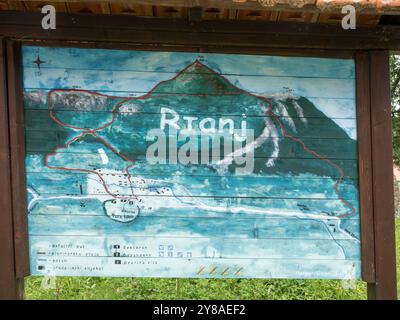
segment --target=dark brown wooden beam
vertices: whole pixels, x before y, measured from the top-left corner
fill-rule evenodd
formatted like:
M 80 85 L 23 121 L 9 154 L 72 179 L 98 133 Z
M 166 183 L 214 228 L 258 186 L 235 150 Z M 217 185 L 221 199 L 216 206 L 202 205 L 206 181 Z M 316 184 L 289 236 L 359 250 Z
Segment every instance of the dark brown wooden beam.
M 24 118 L 22 80 L 22 65 L 21 44 L 17 42 L 7 41 L 7 77 L 8 99 L 8 109 L 9 123 L 11 172 L 11 176 L 13 218 L 15 261 L 15 270 L 17 278 L 22 278 L 29 275 L 29 260 L 27 210 L 26 176 L 25 171 L 25 145 Z
M 359 189 L 361 236 L 362 272 L 362 280 L 369 283 L 375 283 L 375 258 L 374 235 L 373 202 L 372 159 L 371 138 L 370 83 L 370 64 L 368 52 L 360 52 L 356 54 L 356 78 L 357 84 L 356 88 L 357 100 L 357 133 L 358 149 Z
M 394 203 L 393 176 L 392 141 L 391 108 L 390 90 L 389 55 L 388 51 L 370 51 L 370 79 L 371 101 L 371 122 L 373 187 L 374 226 L 375 248 L 375 283 L 368 284 L 368 294 L 370 299 L 397 299 L 396 264 Z
M 57 30 L 42 30 L 41 25 L 41 20 L 43 16 L 39 13 L 19 12 L 0 12 L 0 35 L 25 40 L 47 40 L 113 43 L 136 43 L 146 45 L 189 46 L 242 47 L 306 49 L 341 50 L 378 49 L 400 49 L 400 27 L 388 26 L 360 27 L 355 30 L 343 30 L 341 26 L 300 23 L 283 23 L 252 21 L 210 21 L 190 22 L 184 19 L 146 18 L 86 14 L 57 14 Z
M 15 268 L 15 257 L 13 220 L 12 203 L 11 171 L 10 164 L 10 145 L 9 136 L 7 92 L 6 79 L 6 52 L 4 39 L 0 39 L 0 182 L 0 249 L 0 299 L 18 299 L 22 298 L 22 281 L 16 277 Z

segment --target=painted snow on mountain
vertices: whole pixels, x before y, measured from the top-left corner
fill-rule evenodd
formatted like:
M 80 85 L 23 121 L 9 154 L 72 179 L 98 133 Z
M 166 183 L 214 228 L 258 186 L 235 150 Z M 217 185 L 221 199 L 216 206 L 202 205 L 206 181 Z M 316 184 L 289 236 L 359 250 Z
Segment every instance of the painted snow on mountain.
M 143 97 L 127 99 L 113 106 L 108 103 L 112 98 L 95 93 L 71 90 L 53 91 L 48 96 L 48 104 L 53 110 L 74 111 L 103 111 L 109 109 L 106 119 L 114 119 L 103 129 L 97 131 L 95 135 L 90 131 L 67 141 L 62 153 L 55 152 L 46 156 L 48 167 L 53 169 L 91 172 L 91 167 L 103 167 L 107 170 L 120 170 L 119 174 L 130 173 L 124 168 L 126 161 L 131 167 L 133 162 L 142 160 L 148 145 L 144 138 L 148 129 L 157 128 L 161 108 L 167 106 L 178 114 L 188 113 L 188 104 L 193 114 L 209 113 L 221 116 L 236 116 L 236 120 L 243 121 L 244 115 L 247 122 L 247 128 L 255 129 L 256 135 L 255 140 L 226 157 L 213 162 L 204 169 L 210 174 L 224 175 L 233 166 L 232 159 L 245 153 L 252 153 L 256 156 L 255 163 L 255 174 L 276 174 L 289 173 L 293 175 L 304 173 L 333 177 L 338 185 L 345 175 L 339 164 L 324 159 L 326 151 L 332 150 L 332 143 L 327 146 L 324 141 L 312 150 L 307 147 L 304 142 L 295 136 L 313 138 L 315 130 L 307 120 L 316 118 L 323 123 L 324 133 L 329 134 L 347 144 L 348 148 L 344 152 L 354 152 L 354 143 L 343 130 L 314 107 L 307 99 L 284 93 L 268 98 L 251 94 L 234 86 L 230 82 L 196 60 L 171 80 L 161 82 Z M 122 191 L 112 191 L 118 185 L 113 178 L 103 179 L 99 174 L 99 179 L 104 183 L 101 189 L 93 192 L 88 182 L 88 193 L 95 194 L 108 193 L 111 197 L 118 198 Z M 66 127 L 76 125 L 76 118 L 82 119 L 71 112 L 68 116 L 54 114 L 56 120 Z M 288 156 L 291 152 L 295 154 L 292 160 L 296 158 L 300 146 L 302 156 L 309 156 L 310 161 L 303 161 L 295 166 L 291 163 L 279 160 Z M 137 188 L 129 179 L 123 185 L 123 189 L 132 189 L 132 196 L 125 190 L 126 197 L 130 202 L 137 201 Z M 355 215 L 355 209 L 350 203 L 342 201 L 343 206 L 342 211 L 347 209 L 351 213 L 339 212 L 335 216 Z M 86 129 L 95 130 L 103 121 L 98 117 L 91 121 L 85 121 Z M 108 150 L 107 158 L 112 160 L 105 167 L 102 155 L 92 152 L 92 150 L 103 150 L 104 145 Z M 170 173 L 169 179 L 188 168 L 177 165 L 174 171 Z M 38 92 L 32 94 L 31 104 L 37 101 Z M 197 194 L 190 189 L 185 191 L 185 196 Z M 131 219 L 123 218 L 126 222 L 133 221 L 138 214 L 131 215 Z M 106 215 L 114 219 L 108 212 L 110 204 L 104 207 Z M 334 187 L 328 186 L 336 191 L 336 196 L 340 200 L 340 194 Z M 327 190 L 322 190 L 318 195 L 323 197 Z M 350 176 L 354 168 L 346 168 Z M 239 186 L 234 186 L 239 194 L 241 191 Z M 154 181 L 149 180 L 149 185 L 154 185 Z M 29 94 L 24 97 L 29 100 Z M 207 105 L 206 112 L 203 105 Z M 135 134 L 131 134 L 134 127 Z M 91 182 L 97 180 L 90 178 Z M 250 185 L 245 185 L 246 190 Z M 160 192 L 156 187 L 155 192 Z M 246 210 L 251 211 L 250 206 Z M 171 188 L 170 193 L 174 194 Z
M 57 110 L 59 106 L 69 110 L 86 111 L 107 111 L 107 97 L 87 92 L 62 91 L 60 92 L 56 92 L 51 95 L 52 101 L 53 110 Z

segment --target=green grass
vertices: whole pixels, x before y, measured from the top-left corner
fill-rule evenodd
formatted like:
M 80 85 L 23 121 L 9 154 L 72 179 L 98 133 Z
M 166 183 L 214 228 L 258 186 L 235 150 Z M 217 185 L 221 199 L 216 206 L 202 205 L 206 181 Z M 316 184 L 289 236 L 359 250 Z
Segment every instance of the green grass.
M 359 281 L 308 280 L 268 280 L 246 279 L 220 279 L 216 280 L 206 279 L 166 279 L 144 278 L 105 278 L 83 277 L 57 277 L 55 289 L 42 289 L 42 277 L 27 277 L 25 291 L 26 299 L 159 299 L 299 299 L 366 299 L 366 284 Z M 400 217 L 396 222 L 396 236 L 398 285 L 400 289 Z
M 400 298 L 400 218 L 397 218 L 396 221 L 396 257 L 397 263 L 396 261 L 397 269 L 397 295 L 399 300 Z

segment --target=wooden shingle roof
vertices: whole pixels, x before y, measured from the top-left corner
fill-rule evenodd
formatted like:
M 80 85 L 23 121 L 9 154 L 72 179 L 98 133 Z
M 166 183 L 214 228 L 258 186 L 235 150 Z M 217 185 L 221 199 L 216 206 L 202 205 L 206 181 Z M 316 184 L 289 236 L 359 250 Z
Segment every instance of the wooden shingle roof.
M 49 1 L 27 0 L 23 1 L 5 0 L 0 0 L 0 10 L 27 11 L 40 11 L 43 5 L 48 4 L 54 5 L 58 12 L 116 15 L 128 15 L 150 17 L 187 18 L 190 7 L 202 7 L 201 18 L 205 20 L 255 20 L 318 23 L 329 24 L 337 24 L 341 22 L 342 16 L 341 10 L 344 5 L 349 4 L 354 5 L 357 11 L 358 25 L 377 25 L 383 15 L 400 15 L 400 0 L 159 0 L 99 0 L 81 1 L 71 0 L 65 1 L 55 0 Z

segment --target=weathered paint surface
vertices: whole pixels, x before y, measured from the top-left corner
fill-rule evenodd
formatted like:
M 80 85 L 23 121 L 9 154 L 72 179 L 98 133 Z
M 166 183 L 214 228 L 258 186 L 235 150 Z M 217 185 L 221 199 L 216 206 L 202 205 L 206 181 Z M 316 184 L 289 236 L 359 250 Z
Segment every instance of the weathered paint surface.
M 29 226 L 32 274 L 105 276 L 312 278 L 360 278 L 360 257 L 354 60 L 261 56 L 103 50 L 35 47 L 25 46 L 23 50 L 25 123 L 26 135 Z M 183 163 L 168 156 L 164 163 L 150 164 L 145 152 L 156 142 L 148 137 L 152 129 L 160 129 L 167 134 L 166 144 L 173 145 L 174 135 L 191 129 L 196 133 L 207 131 L 210 136 L 230 128 L 223 126 L 224 120 L 240 131 L 244 125 L 255 133 L 253 143 L 244 142 L 241 152 L 250 155 L 254 162 L 251 172 L 238 174 L 241 165 L 224 157 L 208 157 L 209 163 Z M 170 120 L 175 117 L 175 128 L 165 126 L 166 109 Z M 185 147 L 185 141 L 177 141 L 177 152 Z M 202 143 L 196 142 L 191 151 L 200 149 Z

